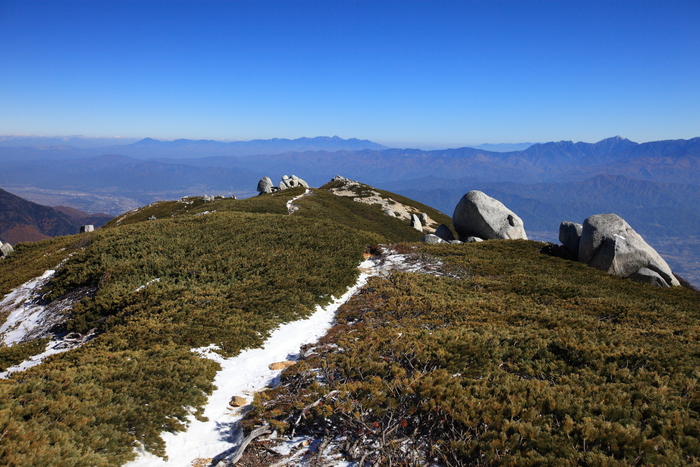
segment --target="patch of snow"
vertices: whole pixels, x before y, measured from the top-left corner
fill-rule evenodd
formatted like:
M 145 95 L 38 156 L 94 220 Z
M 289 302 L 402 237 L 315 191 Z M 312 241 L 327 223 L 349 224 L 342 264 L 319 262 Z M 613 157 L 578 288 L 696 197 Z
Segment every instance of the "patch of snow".
M 41 353 L 33 356 L 15 366 L 7 368 L 5 371 L 0 373 L 0 379 L 7 379 L 12 373 L 24 371 L 41 363 L 48 356 L 65 352 L 78 347 L 96 336 L 94 331 L 85 336 L 78 336 L 74 333 L 52 339 L 47 345 L 45 350 Z
M 0 373 L 0 379 L 6 379 L 10 374 L 28 369 L 39 364 L 48 356 L 76 348 L 95 337 L 95 332 L 91 331 L 85 336 L 75 333 L 55 335 L 53 330 L 65 319 L 65 312 L 94 289 L 85 288 L 79 289 L 57 300 L 47 303 L 43 302 L 43 295 L 39 292 L 48 283 L 58 270 L 72 254 L 71 254 L 54 269 L 45 271 L 42 275 L 25 283 L 14 289 L 0 301 L 0 316 L 6 316 L 5 322 L 0 326 L 0 345 L 9 346 L 35 339 L 52 336 L 44 351 L 27 359 L 23 362 Z
M 149 285 L 156 282 L 160 282 L 161 280 L 160 278 L 156 278 L 149 281 L 145 284 L 140 286 L 136 289 L 133 291 L 138 292 L 139 292 L 144 289 Z
M 46 317 L 46 307 L 37 304 L 41 298 L 39 291 L 55 274 L 56 270 L 47 270 L 44 274 L 21 285 L 13 290 L 0 301 L 0 315 L 9 312 L 5 321 L 0 328 L 0 341 L 5 345 L 9 346 L 27 339 L 42 323 Z

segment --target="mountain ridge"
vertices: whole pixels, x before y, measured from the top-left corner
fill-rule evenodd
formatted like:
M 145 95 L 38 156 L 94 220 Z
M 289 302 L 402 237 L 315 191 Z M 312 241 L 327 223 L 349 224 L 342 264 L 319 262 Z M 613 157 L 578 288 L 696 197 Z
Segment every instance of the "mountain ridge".
M 0 345 L 0 369 L 15 368 L 0 385 L 2 408 L 0 448 L 8 465 L 26 467 L 61 462 L 78 467 L 101 465 L 146 465 L 155 455 L 186 463 L 225 461 L 236 452 L 236 441 L 260 427 L 278 431 L 275 439 L 251 442 L 246 463 L 262 467 L 283 461 L 296 462 L 269 448 L 299 434 L 323 450 L 300 446 L 293 452 L 320 461 L 411 463 L 411 459 L 435 459 L 442 464 L 511 463 L 622 462 L 667 465 L 674 459 L 699 460 L 700 446 L 691 434 L 700 429 L 700 394 L 694 384 L 699 363 L 698 293 L 681 287 L 664 288 L 635 283 L 574 262 L 541 254 L 544 243 L 522 240 L 488 240 L 480 243 L 427 245 L 416 241 L 424 234 L 376 205 L 362 203 L 378 195 L 427 213 L 438 224 L 450 218 L 416 202 L 360 183 L 343 184 L 353 192 L 336 192 L 338 180 L 315 189 L 294 188 L 241 200 L 198 197 L 153 203 L 124 214 L 97 231 L 23 244 L 0 262 L 0 291 L 15 290 L 0 305 L 0 319 L 27 313 L 26 324 L 52 322 L 51 328 L 30 329 L 24 341 L 16 328 L 1 327 L 0 337 L 13 345 Z M 268 348 L 268 337 L 280 324 L 305 319 L 340 296 L 351 298 L 337 312 L 335 326 L 317 342 L 263 361 L 252 359 L 271 380 L 270 387 L 253 394 L 216 379 L 246 349 Z M 191 428 L 206 438 L 206 448 L 181 449 Z M 241 399 L 246 408 L 240 437 L 232 405 Z M 72 343 L 69 351 L 46 356 L 58 344 Z M 386 268 L 361 282 L 357 280 L 373 266 Z M 23 371 L 15 366 L 33 356 L 34 366 Z M 493 449 L 495 439 L 508 445 L 507 452 Z M 216 382 L 216 412 L 208 411 Z M 272 370 L 271 363 L 282 363 L 288 370 Z M 247 374 L 233 366 L 233 379 Z M 645 403 L 628 403 L 637 396 Z

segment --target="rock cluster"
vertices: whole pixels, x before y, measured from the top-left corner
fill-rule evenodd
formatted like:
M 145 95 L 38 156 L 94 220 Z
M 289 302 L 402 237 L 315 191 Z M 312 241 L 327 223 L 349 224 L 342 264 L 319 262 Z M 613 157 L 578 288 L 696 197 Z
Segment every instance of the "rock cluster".
M 499 201 L 490 197 L 483 192 L 474 190 L 464 195 L 455 208 L 452 220 L 453 226 L 461 241 L 478 241 L 482 239 L 527 239 L 527 237 L 522 220 Z
M 666 287 L 680 285 L 667 263 L 626 221 L 617 215 L 612 213 L 595 215 L 586 219 L 582 225 L 565 221 L 560 225 L 559 239 L 562 244 L 556 255 L 569 259 L 575 260 L 611 274 L 641 282 Z
M 287 176 L 288 175 L 283 175 L 281 180 L 277 186 L 274 186 L 270 177 L 263 177 L 258 183 L 257 190 L 260 195 L 284 190 L 289 188 L 300 187 L 310 188 L 306 182 L 295 175 Z
M 14 251 L 13 247 L 8 243 L 4 243 L 0 241 L 0 257 L 5 257 L 7 256 Z

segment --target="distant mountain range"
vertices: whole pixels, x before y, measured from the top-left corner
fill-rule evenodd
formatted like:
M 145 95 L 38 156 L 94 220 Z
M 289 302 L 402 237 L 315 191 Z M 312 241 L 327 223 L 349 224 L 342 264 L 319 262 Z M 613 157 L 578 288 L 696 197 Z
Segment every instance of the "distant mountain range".
M 114 144 L 115 139 L 103 139 L 113 144 L 98 146 L 91 145 L 79 138 L 25 138 L 0 137 L 0 160 L 59 159 L 85 158 L 105 154 L 118 154 L 143 159 L 166 158 L 171 159 L 208 157 L 213 156 L 230 156 L 237 157 L 255 155 L 264 155 L 303 151 L 331 151 L 346 150 L 351 151 L 365 149 L 379 150 L 386 149 L 386 146 L 367 140 L 353 138 L 345 139 L 335 136 L 331 137 L 321 136 L 312 138 L 284 139 L 280 138 L 227 142 L 208 140 L 197 140 L 179 139 L 170 141 L 147 138 L 128 144 Z
M 70 207 L 60 206 L 54 208 L 33 203 L 4 190 L 0 189 L 0 241 L 12 244 L 29 241 L 37 241 L 63 235 L 68 235 L 78 233 L 82 225 L 91 224 L 97 227 L 104 225 L 112 216 L 100 213 L 91 215 Z
M 314 186 L 319 186 L 337 174 L 379 185 L 393 187 L 392 183 L 410 180 L 423 180 L 427 177 L 454 181 L 435 184 L 414 182 L 413 190 L 447 189 L 445 185 L 456 185 L 461 190 L 474 185 L 473 181 L 510 184 L 563 183 L 581 182 L 602 175 L 619 175 L 618 181 L 634 179 L 664 184 L 697 184 L 700 179 L 700 139 L 661 141 L 640 144 L 621 137 L 610 138 L 594 143 L 564 141 L 535 144 L 524 150 L 501 153 L 472 148 L 425 151 L 417 149 L 371 149 L 310 150 L 243 157 L 227 155 L 200 157 L 212 148 L 273 148 L 333 146 L 381 146 L 366 140 L 321 137 L 292 140 L 279 139 L 232 143 L 187 140 L 161 141 L 147 139 L 119 147 L 120 153 L 70 159 L 48 157 L 52 150 L 42 156 L 25 158 L 18 154 L 23 148 L 0 147 L 0 186 L 10 187 L 30 199 L 37 193 L 53 193 L 57 199 L 45 204 L 65 204 L 87 211 L 101 211 L 115 214 L 160 199 L 170 199 L 189 194 L 216 194 L 248 196 L 253 194 L 258 180 L 265 175 L 277 178 L 285 174 L 296 174 Z M 188 157 L 169 158 L 158 156 L 169 151 Z M 130 151 L 141 154 L 139 158 L 123 154 Z M 94 204 L 90 205 L 89 196 L 96 197 Z M 44 149 L 24 148 L 37 153 Z M 148 154 L 153 156 L 148 160 L 142 160 Z
M 487 143 L 475 146 L 470 146 L 476 149 L 479 149 L 494 152 L 508 152 L 525 150 L 531 146 L 536 143 L 504 143 L 494 144 Z

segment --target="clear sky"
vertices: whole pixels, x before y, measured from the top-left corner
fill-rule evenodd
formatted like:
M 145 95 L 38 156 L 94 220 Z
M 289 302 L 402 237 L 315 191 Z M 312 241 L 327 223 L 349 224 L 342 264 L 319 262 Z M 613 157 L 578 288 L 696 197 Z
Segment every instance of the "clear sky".
M 164 1 L 56 1 L 0 0 L 0 134 L 68 135 L 241 140 L 325 136 L 357 137 L 395 146 L 453 147 L 486 143 L 567 140 L 593 142 L 616 134 L 638 141 L 700 137 L 700 1 L 457 1 Z

